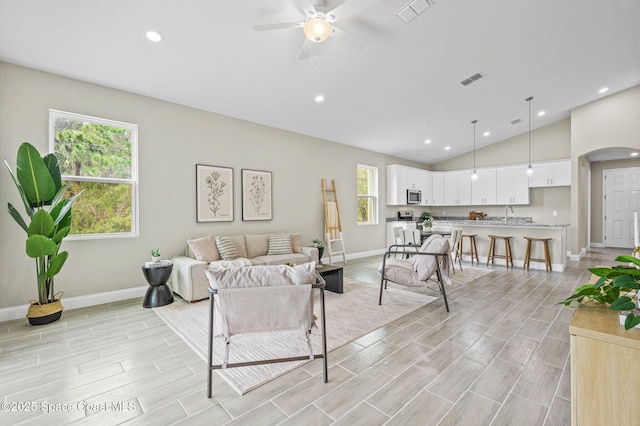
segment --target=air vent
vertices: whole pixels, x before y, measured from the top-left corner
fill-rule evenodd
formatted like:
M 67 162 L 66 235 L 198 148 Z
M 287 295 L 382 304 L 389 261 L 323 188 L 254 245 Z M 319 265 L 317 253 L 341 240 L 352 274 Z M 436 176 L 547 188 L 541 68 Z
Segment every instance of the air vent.
M 510 122 L 513 126 L 514 125 L 521 123 L 521 119 L 517 118 L 519 119 L 516 119 Z
M 467 86 L 472 83 L 484 77 L 484 76 L 482 73 L 478 72 L 469 77 L 465 79 L 460 82 L 463 86 Z
M 403 22 L 408 23 L 431 6 L 435 2 L 432 0 L 412 0 L 411 2 L 399 10 L 396 14 Z

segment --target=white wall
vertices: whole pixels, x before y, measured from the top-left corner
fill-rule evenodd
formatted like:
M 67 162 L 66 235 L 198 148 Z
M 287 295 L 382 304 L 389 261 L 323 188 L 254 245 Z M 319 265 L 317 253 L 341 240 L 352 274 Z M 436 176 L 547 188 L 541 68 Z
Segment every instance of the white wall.
M 146 285 L 140 267 L 149 257 L 149 249 L 159 247 L 166 258 L 182 252 L 186 238 L 210 233 L 224 235 L 288 230 L 301 232 L 303 243 L 309 244 L 313 238 L 322 238 L 324 221 L 322 200 L 321 179 L 336 179 L 347 253 L 356 253 L 383 249 L 386 243 L 383 200 L 380 225 L 358 226 L 356 220 L 356 165 L 360 163 L 378 167 L 381 199 L 386 200 L 386 164 L 400 163 L 416 167 L 420 164 L 186 107 L 138 95 L 0 62 L 0 155 L 14 167 L 18 145 L 28 140 L 42 152 L 48 151 L 48 112 L 50 108 L 132 123 L 139 125 L 139 165 L 140 237 L 130 239 L 65 241 L 62 247 L 70 252 L 69 260 L 56 280 L 57 289 L 65 291 L 65 297 L 85 295 Z M 0 258 L 4 264 L 0 276 L 0 308 L 21 305 L 36 297 L 35 265 L 24 253 L 25 235 L 5 210 L 0 215 Z M 195 167 L 197 163 L 234 168 L 234 221 L 222 223 L 196 223 L 195 204 Z M 273 221 L 245 222 L 241 221 L 240 178 L 242 168 L 273 171 Z M 10 202 L 22 209 L 20 199 L 7 171 L 0 171 L 0 206 Z

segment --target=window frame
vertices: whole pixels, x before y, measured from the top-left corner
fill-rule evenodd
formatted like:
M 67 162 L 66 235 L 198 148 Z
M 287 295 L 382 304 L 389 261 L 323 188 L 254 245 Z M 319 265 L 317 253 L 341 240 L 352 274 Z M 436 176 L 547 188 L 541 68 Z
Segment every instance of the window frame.
M 363 194 L 357 193 L 357 201 L 356 206 L 358 206 L 360 198 L 367 198 L 372 200 L 373 204 L 373 221 L 363 222 L 359 221 L 357 215 L 356 216 L 357 224 L 366 226 L 369 225 L 377 225 L 379 222 L 379 205 L 378 182 L 378 167 L 361 164 L 357 164 L 356 173 L 356 189 L 358 192 L 358 187 L 357 183 L 358 177 L 358 169 L 366 169 L 372 172 L 373 176 L 372 178 L 373 182 L 371 182 L 372 186 L 372 193 Z
M 138 188 L 139 184 L 138 179 L 138 125 L 130 123 L 107 119 L 81 114 L 53 109 L 49 109 L 49 153 L 55 153 L 55 123 L 58 118 L 62 118 L 126 129 L 131 132 L 131 174 L 130 179 L 110 178 L 99 178 L 83 176 L 74 176 L 62 175 L 62 181 L 89 182 L 101 183 L 124 184 L 131 185 L 131 228 L 130 232 L 112 233 L 88 234 L 69 234 L 64 240 L 83 240 L 106 239 L 133 238 L 139 237 L 139 193 Z

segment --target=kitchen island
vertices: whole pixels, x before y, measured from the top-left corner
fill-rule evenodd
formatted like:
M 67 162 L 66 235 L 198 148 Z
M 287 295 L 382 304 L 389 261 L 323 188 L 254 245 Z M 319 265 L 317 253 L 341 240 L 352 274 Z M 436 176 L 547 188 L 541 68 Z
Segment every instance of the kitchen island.
M 514 267 L 522 267 L 525 255 L 527 242 L 523 237 L 546 238 L 553 238 L 549 241 L 552 269 L 557 272 L 561 272 L 566 268 L 567 250 L 566 244 L 567 238 L 567 225 L 561 224 L 543 224 L 512 219 L 506 223 L 502 220 L 448 220 L 444 221 L 438 220 L 433 222 L 434 230 L 456 227 L 462 228 L 464 234 L 476 234 L 476 240 L 479 259 L 482 265 L 486 265 L 490 240 L 487 235 L 506 236 L 512 236 L 511 245 Z M 532 245 L 531 259 L 544 259 L 543 244 L 535 241 Z M 505 250 L 502 240 L 496 240 L 496 254 L 503 255 Z M 545 270 L 545 263 L 530 261 L 530 269 L 538 269 Z M 504 265 L 504 259 L 496 259 L 494 263 Z M 465 251 L 468 251 L 468 239 L 464 238 Z M 470 257 L 466 254 L 462 259 L 470 261 Z

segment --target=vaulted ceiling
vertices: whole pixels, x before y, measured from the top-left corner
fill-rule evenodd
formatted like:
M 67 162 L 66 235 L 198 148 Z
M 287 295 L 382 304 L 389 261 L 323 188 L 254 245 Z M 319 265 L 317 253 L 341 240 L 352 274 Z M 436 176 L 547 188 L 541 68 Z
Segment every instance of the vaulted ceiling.
M 0 0 L 0 60 L 108 86 L 311 136 L 430 164 L 471 151 L 473 144 L 472 120 L 477 119 L 477 147 L 489 144 L 528 131 L 528 106 L 524 99 L 532 95 L 533 129 L 568 117 L 572 108 L 640 83 L 640 1 L 628 0 L 536 0 L 413 0 L 413 8 L 422 12 L 408 22 L 400 18 L 412 13 L 407 0 L 331 0 L 313 3 L 319 11 L 328 11 L 350 1 L 357 12 L 340 18 L 335 25 L 367 42 L 355 48 L 348 34 L 337 33 L 320 43 L 307 42 L 309 59 L 299 60 L 305 37 L 301 28 L 257 32 L 253 25 L 305 21 L 303 9 L 310 0 L 114 0 L 104 1 L 60 0 Z M 165 39 L 154 44 L 145 38 L 146 30 L 158 30 Z M 460 81 L 479 72 L 484 77 L 464 87 Z M 317 94 L 325 96 L 322 102 L 313 101 Z

